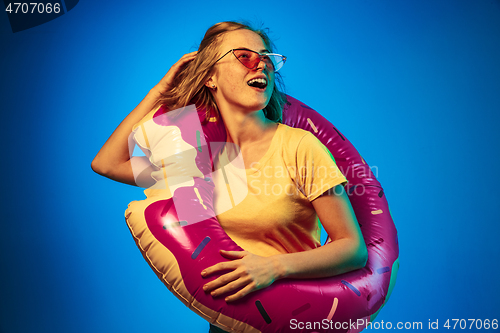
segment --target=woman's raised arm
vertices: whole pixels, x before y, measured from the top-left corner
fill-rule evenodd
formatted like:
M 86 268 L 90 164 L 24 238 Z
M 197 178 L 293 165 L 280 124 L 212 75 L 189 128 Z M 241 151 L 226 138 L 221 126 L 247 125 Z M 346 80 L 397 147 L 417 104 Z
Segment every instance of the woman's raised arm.
M 155 104 L 164 92 L 170 89 L 175 77 L 183 68 L 186 65 L 195 58 L 197 51 L 183 55 L 180 60 L 176 62 L 158 84 L 150 90 L 146 96 L 139 104 L 119 125 L 104 144 L 94 159 L 91 164 L 92 169 L 97 173 L 113 180 L 137 186 L 148 187 L 152 185 L 153 181 L 150 175 L 152 167 L 146 157 L 131 157 L 132 151 L 134 145 L 129 141 L 133 126 L 152 110 Z M 142 171 L 134 176 L 134 170 L 142 170 Z

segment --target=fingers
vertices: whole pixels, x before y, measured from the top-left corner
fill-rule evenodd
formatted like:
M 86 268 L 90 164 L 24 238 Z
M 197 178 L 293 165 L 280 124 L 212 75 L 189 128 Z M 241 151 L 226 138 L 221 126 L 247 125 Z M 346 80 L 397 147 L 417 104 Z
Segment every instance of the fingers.
M 185 54 L 177 61 L 176 65 L 180 65 L 181 66 L 186 63 L 193 60 L 196 56 L 198 52 L 199 51 L 196 51 L 192 52 Z
M 201 272 L 202 277 L 206 277 L 216 272 L 224 270 L 233 270 L 237 268 L 238 264 L 234 262 L 228 261 L 230 262 L 221 262 L 217 264 L 207 268 Z M 220 250 L 221 255 L 226 258 L 229 259 L 240 259 L 248 255 L 248 252 L 244 251 L 230 251 Z
M 203 286 L 204 291 L 209 292 L 216 289 L 228 284 L 233 281 L 239 279 L 242 275 L 241 270 L 237 268 L 241 267 L 240 266 L 238 261 L 231 261 L 227 262 L 222 262 L 212 266 L 206 269 L 201 272 L 202 277 L 206 277 L 212 274 L 221 271 L 225 271 L 230 270 L 232 271 L 222 275 L 216 279 L 208 283 Z
M 266 282 L 270 278 L 261 272 L 257 274 L 250 272 L 255 271 L 256 264 L 262 271 L 260 264 L 262 259 L 246 251 L 229 251 L 221 250 L 220 254 L 231 261 L 222 262 L 207 268 L 201 272 L 202 277 L 206 277 L 214 273 L 221 271 L 230 271 L 225 274 L 220 276 L 214 280 L 205 284 L 203 290 L 215 297 L 238 290 L 235 294 L 225 297 L 226 302 L 232 302 L 245 296 L 249 293 L 267 286 L 272 282 L 272 277 L 270 283 Z
M 171 88 L 173 84 L 175 78 L 182 69 L 187 66 L 190 61 L 194 60 L 198 52 L 194 51 L 183 55 L 169 70 L 159 83 L 159 86 L 162 92 L 164 92 Z
M 240 259 L 244 257 L 249 253 L 245 251 L 232 251 L 220 250 L 220 254 L 224 257 L 228 259 Z
M 234 262 L 222 262 L 207 268 L 201 272 L 202 277 L 206 277 L 216 272 L 226 270 L 233 270 L 237 268 L 237 265 L 234 264 Z
M 192 51 L 194 52 L 190 52 L 183 55 L 183 57 L 195 57 L 198 52 L 199 51 Z
M 250 283 L 248 277 L 242 277 L 237 274 L 227 274 L 207 284 L 203 288 L 205 292 L 209 293 L 214 297 L 216 297 L 240 288 Z
M 235 293 L 224 298 L 226 302 L 232 302 L 242 298 L 252 292 L 257 290 L 256 284 L 253 282 L 249 283 L 244 278 L 240 278 L 222 287 L 217 289 L 211 292 L 212 297 L 215 297 L 226 294 L 238 289 L 243 288 Z
M 241 298 L 254 291 L 258 289 L 256 283 L 251 281 L 251 279 L 247 276 L 239 276 L 239 274 L 233 273 L 228 273 L 218 279 L 206 284 L 203 288 L 205 292 L 210 292 L 212 297 L 217 297 L 221 295 L 226 294 L 235 290 L 242 288 L 241 290 L 232 295 L 227 296 L 225 299 L 226 302 L 231 302 Z
M 248 284 L 247 286 L 236 293 L 225 298 L 225 301 L 228 302 L 232 302 L 237 300 L 258 289 L 252 284 Z
M 240 278 L 240 274 L 239 274 L 235 272 L 232 272 L 225 274 L 214 280 L 208 283 L 203 286 L 203 290 L 206 292 L 211 292 L 213 296 L 216 296 L 212 293 L 218 288 L 220 288 L 231 283 L 231 282 L 236 280 Z M 221 294 L 220 291 L 219 293 L 215 293 L 217 294 Z
M 171 68 L 167 74 L 170 73 L 173 75 L 177 74 L 177 72 L 178 72 L 196 57 L 197 51 L 193 51 L 195 52 L 188 53 L 182 56 Z

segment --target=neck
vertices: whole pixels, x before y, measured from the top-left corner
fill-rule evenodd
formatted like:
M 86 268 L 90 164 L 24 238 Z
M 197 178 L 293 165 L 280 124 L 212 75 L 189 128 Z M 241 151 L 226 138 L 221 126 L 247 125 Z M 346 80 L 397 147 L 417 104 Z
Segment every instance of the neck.
M 265 137 L 265 135 L 276 128 L 277 124 L 264 116 L 263 110 L 248 113 L 236 112 L 226 112 L 220 111 L 225 125 L 227 136 L 227 142 L 235 143 L 237 145 L 241 148 L 245 147 L 261 140 Z

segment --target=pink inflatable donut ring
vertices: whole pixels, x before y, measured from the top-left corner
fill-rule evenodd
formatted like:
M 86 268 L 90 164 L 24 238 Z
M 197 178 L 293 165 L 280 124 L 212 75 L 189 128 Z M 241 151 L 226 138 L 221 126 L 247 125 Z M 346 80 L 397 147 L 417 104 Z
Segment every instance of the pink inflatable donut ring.
M 214 298 L 203 291 L 202 286 L 218 276 L 202 279 L 201 270 L 225 260 L 220 254 L 220 250 L 242 250 L 227 235 L 216 220 L 212 207 L 213 193 L 211 150 L 219 149 L 210 143 L 226 141 L 223 124 L 213 118 L 198 128 L 194 125 L 206 117 L 203 109 L 185 113 L 167 112 L 161 108 L 148 117 L 153 122 L 141 122 L 134 131 L 134 139 L 154 164 L 168 176 L 164 180 L 169 187 L 146 189 L 147 199 L 130 203 L 125 215 L 128 226 L 143 256 L 168 289 L 193 311 L 211 323 L 229 332 L 359 332 L 373 320 L 388 299 L 394 286 L 399 266 L 397 234 L 383 190 L 370 168 L 352 145 L 332 124 L 311 108 L 287 95 L 288 102 L 283 111 L 283 124 L 311 131 L 329 150 L 349 182 L 345 187 L 360 226 L 368 251 L 368 262 L 364 268 L 337 276 L 320 279 L 282 279 L 266 288 L 249 294 L 236 302 L 226 303 L 223 298 Z M 148 131 L 148 125 L 165 127 L 167 135 Z M 174 147 L 175 154 L 163 152 L 163 156 L 155 156 L 155 151 L 162 151 L 163 147 Z M 194 163 L 175 163 L 188 160 Z

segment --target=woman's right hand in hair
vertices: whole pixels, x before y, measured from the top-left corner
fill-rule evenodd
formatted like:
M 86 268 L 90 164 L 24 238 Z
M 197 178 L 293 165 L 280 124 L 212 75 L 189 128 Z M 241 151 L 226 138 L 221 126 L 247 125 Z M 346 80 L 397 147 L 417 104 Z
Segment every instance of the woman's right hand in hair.
M 129 137 L 132 131 L 133 126 L 137 123 L 153 109 L 161 94 L 167 91 L 171 88 L 175 78 L 186 65 L 195 58 L 197 52 L 191 52 L 181 57 L 170 69 L 160 82 L 153 87 L 141 102 L 120 124 L 104 144 L 92 162 L 91 166 L 94 171 L 108 178 L 121 182 L 133 185 L 143 186 L 147 187 L 152 179 L 149 180 L 151 171 L 148 165 L 149 159 L 142 157 L 131 157 L 134 145 L 133 141 L 129 141 Z
M 190 62 L 196 57 L 198 51 L 194 51 L 186 54 L 181 57 L 169 70 L 165 76 L 160 81 L 157 86 L 160 92 L 164 93 L 170 89 L 171 89 L 174 82 L 175 78 L 179 73 Z

